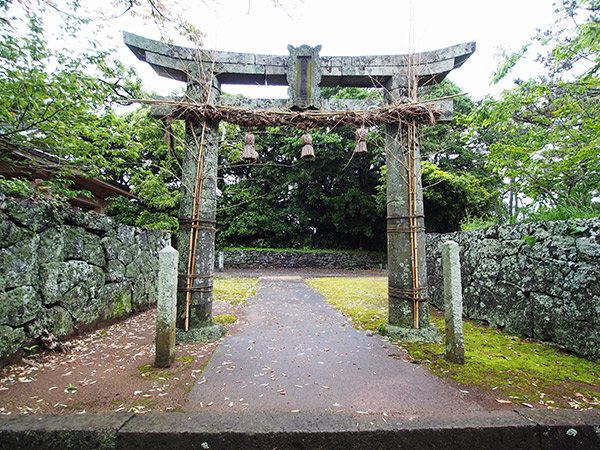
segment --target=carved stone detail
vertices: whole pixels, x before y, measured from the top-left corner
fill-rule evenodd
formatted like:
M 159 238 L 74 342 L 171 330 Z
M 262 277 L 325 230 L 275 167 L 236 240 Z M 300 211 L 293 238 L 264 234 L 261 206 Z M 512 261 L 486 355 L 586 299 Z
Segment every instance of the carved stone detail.
M 320 55 L 321 45 L 314 47 L 303 45 L 299 47 L 287 46 L 290 53 L 287 65 L 287 81 L 289 85 L 288 93 L 292 109 L 319 109 L 320 105 L 320 89 L 319 85 L 322 76 Z

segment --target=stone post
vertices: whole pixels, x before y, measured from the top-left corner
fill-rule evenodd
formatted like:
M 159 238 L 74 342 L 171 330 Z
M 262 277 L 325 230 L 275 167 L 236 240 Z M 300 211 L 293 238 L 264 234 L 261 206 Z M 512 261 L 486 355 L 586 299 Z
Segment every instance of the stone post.
M 443 279 L 444 287 L 445 324 L 446 332 L 446 358 L 452 362 L 459 364 L 464 364 L 464 340 L 462 316 L 462 303 L 461 267 L 459 253 L 459 245 L 453 241 L 443 242 L 442 253 Z
M 224 270 L 224 251 L 220 250 L 218 254 L 218 271 L 221 272 Z
M 158 291 L 155 347 L 156 349 L 154 367 L 169 367 L 173 364 L 175 355 L 175 330 L 177 295 L 177 276 L 178 252 L 169 245 L 159 252 Z
M 186 142 L 182 166 L 182 180 L 180 210 L 180 226 L 178 243 L 179 257 L 179 271 L 177 317 L 177 340 L 181 342 L 204 342 L 218 340 L 224 333 L 224 326 L 212 322 L 212 304 L 216 219 L 216 203 L 218 140 L 218 123 L 201 122 L 194 118 L 187 118 L 186 123 Z M 192 102 L 216 102 L 220 95 L 220 84 L 216 76 L 210 70 L 200 71 L 189 73 L 186 100 Z M 188 288 L 188 266 L 190 259 L 190 250 L 195 256 L 193 260 L 193 273 L 191 277 L 191 287 Z M 189 297 L 190 302 L 187 333 L 185 329 L 186 302 Z M 193 228 L 197 229 L 196 245 L 190 244 Z M 197 189 L 201 193 L 194 207 L 194 193 Z M 195 207 L 198 219 L 193 218 Z
M 427 279 L 424 217 L 419 148 L 416 137 L 419 133 L 413 133 L 411 146 L 409 136 L 411 130 L 407 124 L 386 125 L 385 133 L 387 204 L 388 278 L 389 321 L 383 332 L 396 340 L 409 341 L 441 342 L 441 335 L 438 329 L 429 322 L 427 295 Z M 389 104 L 400 101 L 407 96 L 408 80 L 406 76 L 397 75 L 387 85 L 386 100 Z M 418 327 L 414 324 L 414 303 L 412 299 L 413 285 L 413 266 L 417 270 L 418 289 L 417 293 Z M 413 160 L 414 172 L 413 182 L 414 188 L 414 212 L 411 212 L 409 182 L 409 166 Z M 416 226 L 416 257 L 413 265 L 413 256 L 410 232 L 411 218 Z

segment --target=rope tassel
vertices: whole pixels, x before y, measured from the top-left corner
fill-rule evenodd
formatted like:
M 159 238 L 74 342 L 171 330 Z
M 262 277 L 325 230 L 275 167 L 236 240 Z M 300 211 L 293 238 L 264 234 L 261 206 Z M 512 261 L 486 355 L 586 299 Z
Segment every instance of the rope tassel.
M 356 130 L 356 137 L 357 143 L 356 147 L 354 151 L 355 154 L 362 154 L 367 153 L 367 147 L 366 142 L 367 132 L 366 128 L 362 127 Z
M 242 155 L 242 159 L 252 162 L 256 162 L 258 155 L 255 149 L 255 137 L 252 133 L 248 132 L 245 136 L 244 140 L 245 142 L 245 146 Z
M 308 133 L 306 133 L 302 136 L 301 141 L 303 146 L 302 149 L 301 158 L 304 159 L 312 159 L 315 157 L 314 150 L 312 144 L 312 136 Z

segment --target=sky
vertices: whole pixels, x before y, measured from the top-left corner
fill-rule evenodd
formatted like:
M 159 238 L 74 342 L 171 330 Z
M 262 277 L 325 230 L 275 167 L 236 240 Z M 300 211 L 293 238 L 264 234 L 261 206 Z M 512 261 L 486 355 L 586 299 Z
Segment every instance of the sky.
M 321 56 L 377 55 L 429 51 L 468 41 L 477 41 L 477 51 L 463 66 L 453 71 L 448 78 L 459 85 L 463 91 L 476 100 L 488 94 L 496 94 L 512 85 L 512 77 L 495 86 L 490 87 L 490 77 L 497 65 L 497 56 L 500 47 L 510 50 L 518 50 L 539 29 L 547 29 L 556 19 L 552 0 L 505 0 L 501 2 L 484 0 L 303 0 L 181 0 L 182 11 L 204 34 L 204 49 L 264 54 L 288 55 L 287 45 L 322 45 Z M 126 64 L 134 66 L 143 79 L 145 88 L 163 95 L 181 87 L 181 83 L 161 78 L 146 64 L 137 60 L 119 39 L 115 39 L 119 56 Z M 242 93 L 250 97 L 286 98 L 286 87 L 267 87 L 224 86 L 223 90 L 230 93 Z M 122 29 L 154 39 L 160 37 L 155 27 L 126 19 L 117 24 Z M 534 74 L 534 64 L 523 64 L 514 75 L 525 78 Z

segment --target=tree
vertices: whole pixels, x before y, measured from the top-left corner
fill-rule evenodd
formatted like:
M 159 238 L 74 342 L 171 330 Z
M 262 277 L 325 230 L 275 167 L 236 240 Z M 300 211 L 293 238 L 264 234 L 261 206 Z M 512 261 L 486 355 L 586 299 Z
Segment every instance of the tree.
M 454 96 L 454 119 L 448 123 L 441 123 L 431 127 L 424 127 L 421 142 L 423 195 L 427 230 L 434 232 L 447 232 L 459 230 L 461 223 L 473 218 L 482 218 L 499 215 L 502 208 L 501 197 L 498 190 L 502 181 L 489 169 L 485 167 L 486 155 L 481 146 L 469 142 L 465 125 L 461 119 L 475 108 L 474 102 L 467 95 L 462 95 L 459 87 L 447 79 L 440 84 L 425 88 L 421 93 L 423 100 Z
M 384 218 L 373 197 L 379 176 L 373 167 L 380 167 L 381 153 L 373 148 L 369 156 L 351 157 L 355 143 L 353 130 L 341 129 L 331 133 L 326 130 L 311 130 L 316 156 L 313 160 L 300 160 L 302 131 L 276 127 L 257 134 L 258 163 L 251 165 L 239 162 L 242 133 L 233 136 L 238 146 L 230 144 L 229 151 L 221 151 L 221 174 L 219 188 L 222 194 L 219 200 L 217 215 L 219 226 L 217 237 L 220 246 L 239 246 L 309 248 L 373 249 L 382 250 L 384 243 Z
M 119 180 L 130 187 L 140 200 L 131 200 L 120 197 L 114 198 L 112 205 L 108 208 L 107 213 L 117 218 L 121 223 L 154 228 L 175 232 L 178 230 L 178 216 L 180 193 L 180 176 L 184 147 L 183 143 L 184 129 L 182 121 L 175 121 L 167 128 L 163 122 L 150 117 L 150 107 L 143 106 L 120 117 L 130 138 L 139 148 L 135 156 L 127 160 L 124 166 L 127 179 Z
M 541 209 L 554 209 L 574 208 L 594 211 L 593 200 L 598 196 L 600 181 L 600 50 L 597 38 L 600 25 L 600 0 L 563 0 L 558 9 L 560 18 L 555 28 L 539 34 L 516 53 L 505 57 L 495 77 L 496 81 L 507 75 L 515 64 L 537 46 L 540 52 L 537 59 L 543 64 L 544 75 L 525 81 L 517 79 L 515 88 L 503 93 L 500 99 L 486 98 L 470 117 L 474 139 L 491 134 L 496 138 L 490 145 L 487 166 L 504 179 L 515 194 L 531 203 L 528 208 L 531 213 Z
M 76 170 L 90 176 L 111 179 L 122 176 L 121 166 L 127 158 L 135 157 L 138 147 L 130 141 L 129 136 L 111 107 L 116 100 L 139 95 L 140 83 L 133 73 L 111 57 L 109 52 L 97 50 L 85 51 L 79 54 L 65 49 L 56 50 L 49 46 L 44 31 L 43 17 L 54 7 L 51 3 L 38 2 L 30 9 L 20 9 L 10 1 L 0 1 L 0 38 L 3 44 L 0 48 L 0 90 L 2 97 L 0 104 L 0 136 L 1 158 L 11 159 L 13 149 L 36 149 L 58 157 L 60 162 L 56 167 L 54 182 L 56 189 L 69 184 L 69 175 Z M 74 1 L 68 13 L 62 12 L 68 25 L 64 31 L 69 35 L 75 34 L 86 21 L 76 16 L 78 5 Z

